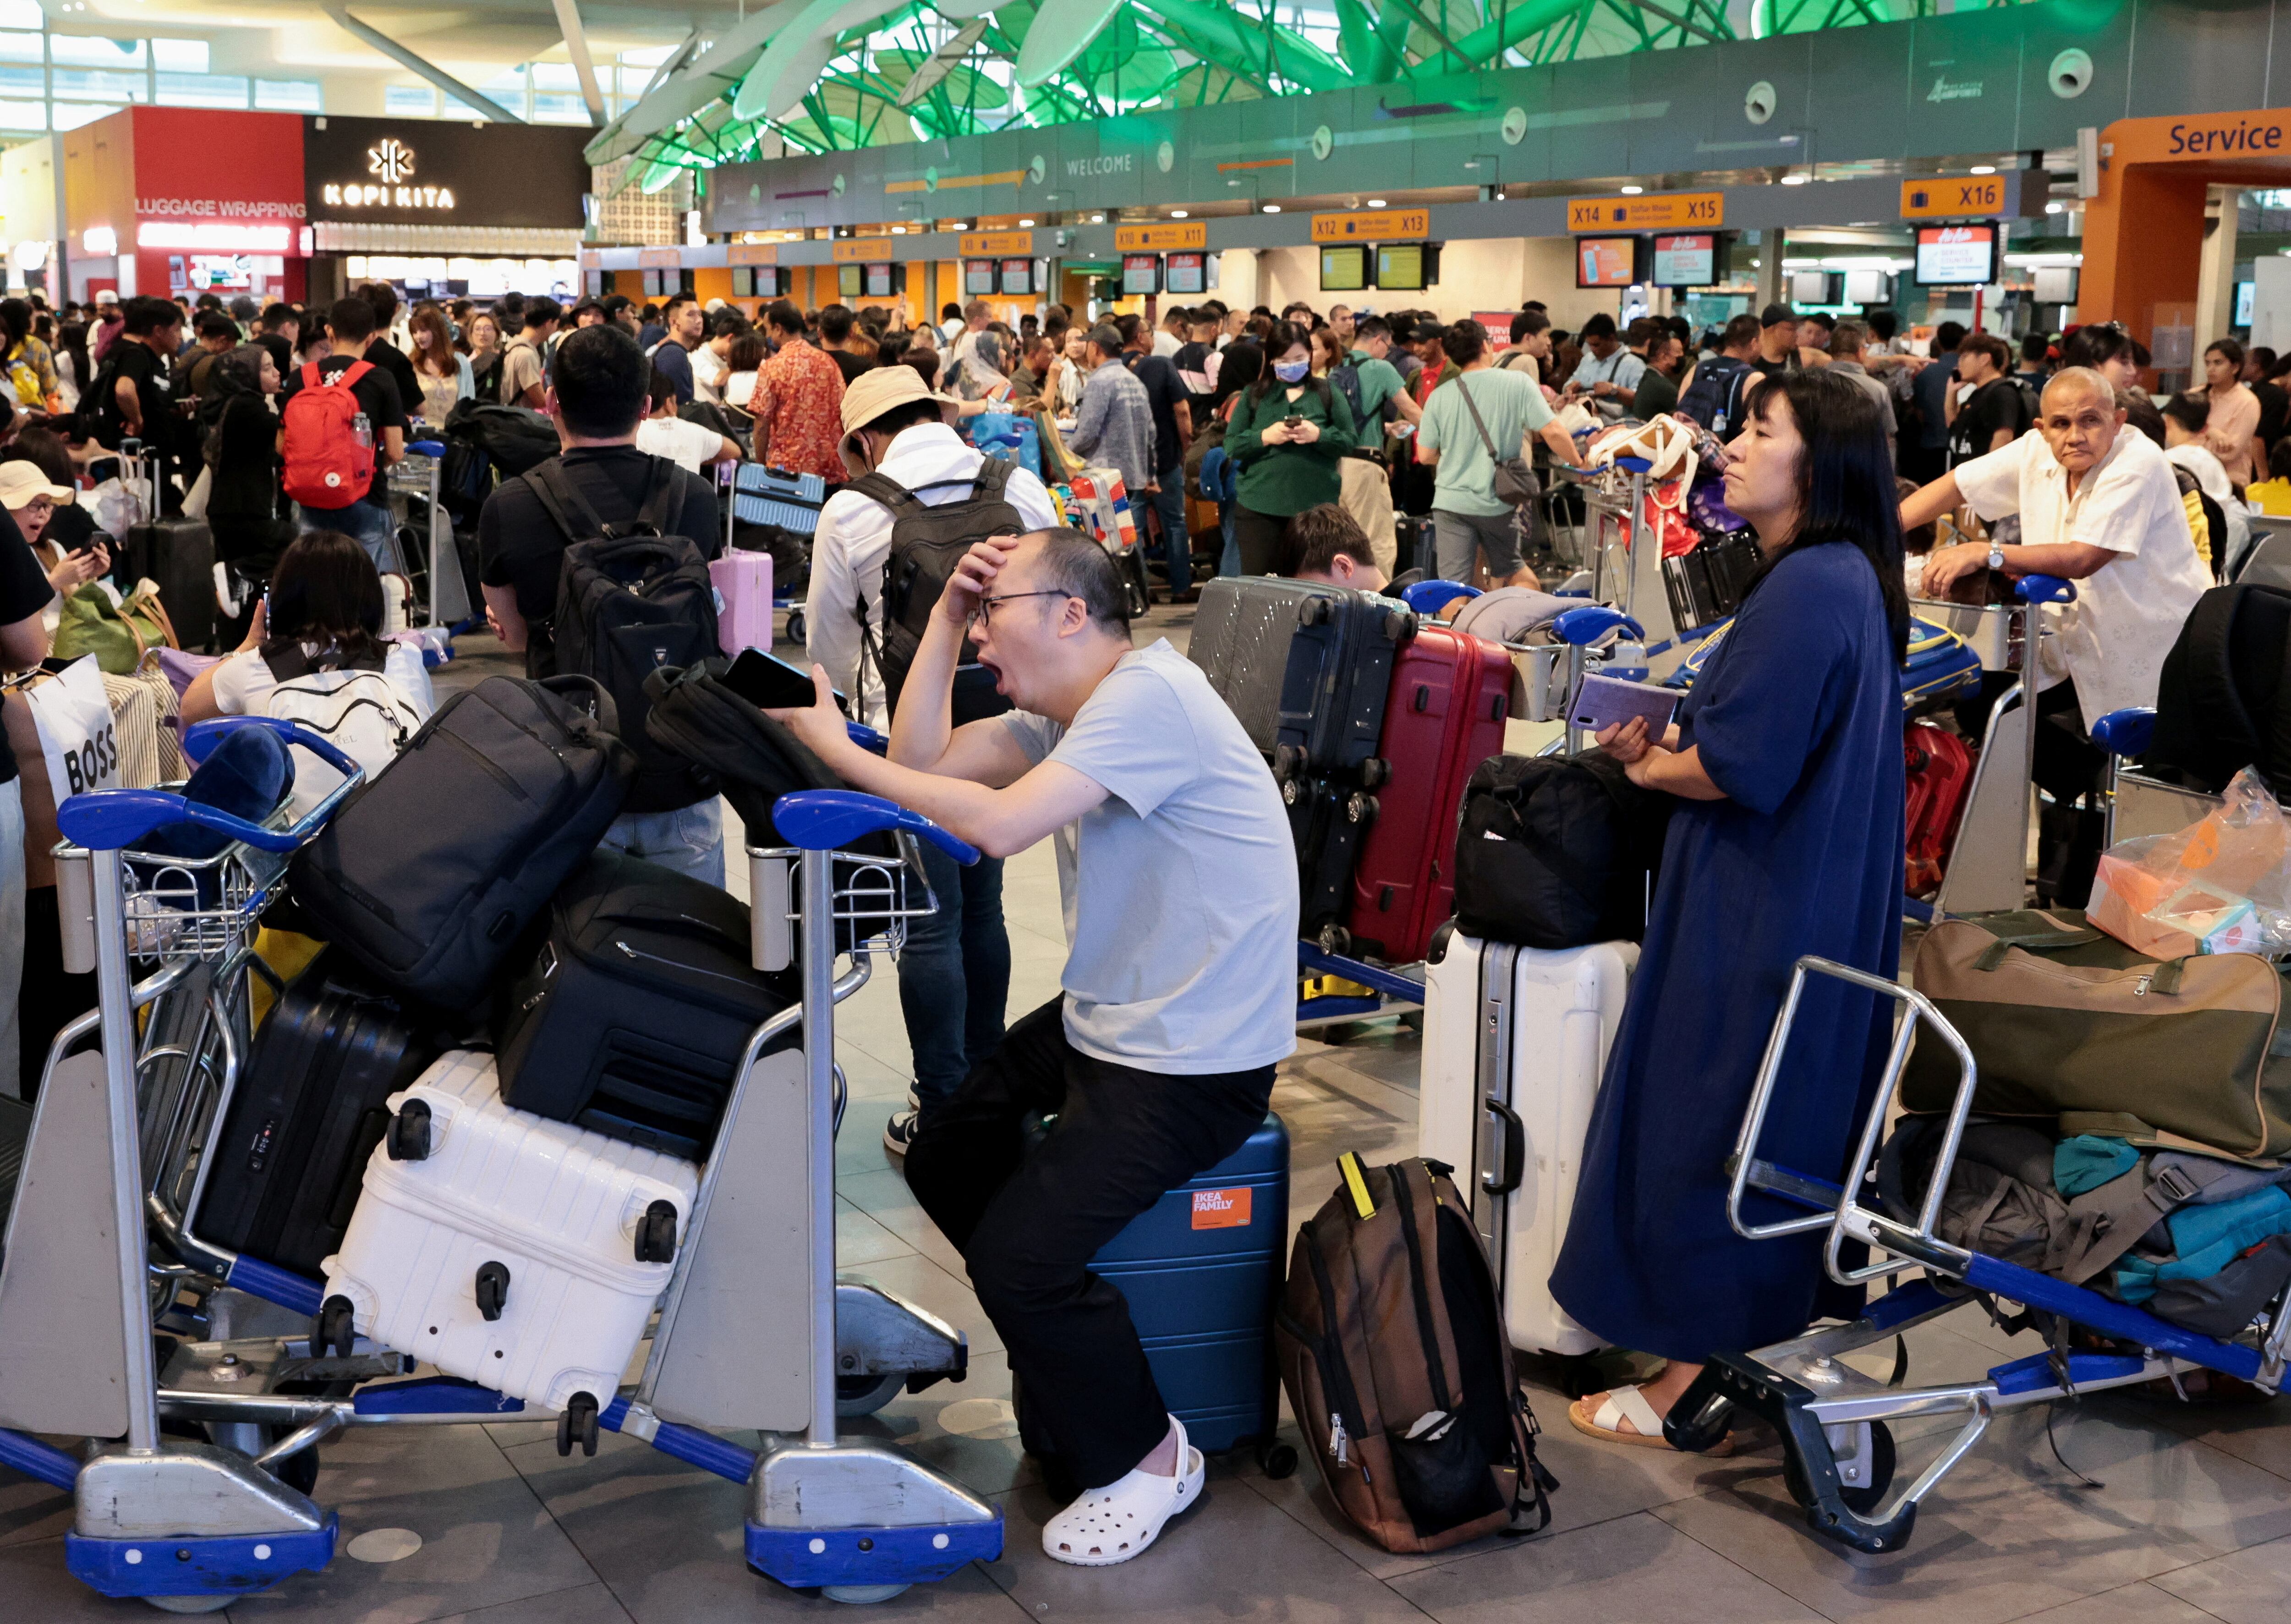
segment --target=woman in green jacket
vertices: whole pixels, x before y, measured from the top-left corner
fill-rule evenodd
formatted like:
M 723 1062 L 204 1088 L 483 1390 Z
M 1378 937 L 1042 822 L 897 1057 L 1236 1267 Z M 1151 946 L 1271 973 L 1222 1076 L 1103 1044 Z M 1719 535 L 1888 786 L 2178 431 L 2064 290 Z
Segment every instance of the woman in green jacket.
M 1266 344 L 1271 371 L 1237 398 L 1223 445 L 1240 469 L 1234 530 L 1243 575 L 1278 574 L 1287 563 L 1284 534 L 1289 518 L 1310 507 L 1340 499 L 1340 458 L 1356 442 L 1356 428 L 1347 401 L 1324 379 L 1312 377 L 1309 334 L 1296 322 L 1275 323 Z

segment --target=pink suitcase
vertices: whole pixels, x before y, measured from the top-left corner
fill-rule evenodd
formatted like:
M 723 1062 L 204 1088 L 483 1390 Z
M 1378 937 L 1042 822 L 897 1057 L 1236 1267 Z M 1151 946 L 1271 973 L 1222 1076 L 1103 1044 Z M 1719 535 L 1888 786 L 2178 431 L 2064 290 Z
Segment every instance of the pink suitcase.
M 725 655 L 735 657 L 750 647 L 769 651 L 773 645 L 773 561 L 769 553 L 729 549 L 709 564 L 710 577 L 719 600 L 719 642 Z

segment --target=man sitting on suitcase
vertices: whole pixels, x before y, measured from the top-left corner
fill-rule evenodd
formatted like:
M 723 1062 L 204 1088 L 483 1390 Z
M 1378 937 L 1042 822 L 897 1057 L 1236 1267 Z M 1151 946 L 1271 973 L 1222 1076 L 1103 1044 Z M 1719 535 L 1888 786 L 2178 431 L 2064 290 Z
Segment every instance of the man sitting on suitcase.
M 1063 865 L 1071 941 L 1059 998 L 1022 1018 L 917 1133 L 905 1160 L 910 1187 L 965 1258 L 977 1293 L 1004 1341 L 1028 1410 L 1085 1491 L 1044 1526 L 1044 1551 L 1061 1563 L 1105 1566 L 1133 1557 L 1202 1492 L 1202 1459 L 1162 1402 L 1121 1291 L 1089 1270 L 1091 1258 L 1164 1193 L 1232 1155 L 1262 1122 L 1277 1061 L 1293 1051 L 1298 880 L 1289 820 L 1264 760 L 1204 675 L 1164 641 L 1132 648 L 1122 580 L 1105 550 L 1080 532 L 1057 527 L 973 547 L 943 594 L 903 690 L 887 761 L 851 744 L 821 668 L 815 708 L 776 713 L 854 786 L 914 808 L 997 858 L 1054 835 L 1072 842 L 1073 862 Z M 951 728 L 951 688 L 967 632 L 1016 710 Z M 1021 1121 L 1031 1112 L 1056 1115 L 1047 1137 L 1029 1153 Z

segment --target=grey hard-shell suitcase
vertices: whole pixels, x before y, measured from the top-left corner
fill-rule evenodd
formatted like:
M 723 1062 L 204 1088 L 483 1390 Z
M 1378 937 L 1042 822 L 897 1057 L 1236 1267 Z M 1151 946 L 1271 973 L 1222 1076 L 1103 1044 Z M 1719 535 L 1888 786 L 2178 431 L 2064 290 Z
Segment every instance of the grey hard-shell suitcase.
M 1393 599 L 1345 588 L 1276 577 L 1248 576 L 1217 578 L 1204 586 L 1189 646 L 1189 658 L 1207 675 L 1282 780 L 1309 774 L 1373 788 L 1383 776 L 1375 761 L 1395 648 L 1415 631 L 1413 614 Z

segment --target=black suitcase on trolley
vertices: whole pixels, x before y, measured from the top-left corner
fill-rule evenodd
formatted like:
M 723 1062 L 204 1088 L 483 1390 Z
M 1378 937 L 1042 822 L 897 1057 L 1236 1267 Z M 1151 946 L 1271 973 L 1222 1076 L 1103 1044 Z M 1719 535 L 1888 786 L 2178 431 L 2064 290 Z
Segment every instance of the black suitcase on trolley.
M 705 1156 L 730 1095 L 738 1060 L 756 1027 L 800 997 L 795 975 L 768 976 L 753 969 L 749 908 L 718 888 L 612 850 L 600 849 L 562 886 L 549 908 L 547 933 L 504 987 L 494 1028 L 502 1098 L 514 1107 L 695 1161 Z M 797 1041 L 792 1029 L 779 1047 Z
M 1378 799 L 1365 791 L 1322 779 L 1291 776 L 1281 782 L 1282 793 L 1287 806 L 1298 866 L 1301 937 L 1314 939 L 1343 921 L 1351 904 L 1353 879 L 1360 848 L 1378 812 Z
M 359 1191 L 364 1168 L 390 1122 L 382 1101 L 414 1081 L 441 1050 L 436 1040 L 335 950 L 328 949 L 287 987 L 258 1035 L 215 1143 L 213 1168 L 192 1224 L 199 1237 L 314 1278 L 323 1260 L 339 1248 Z
M 181 647 L 187 652 L 204 652 L 213 641 L 219 605 L 214 580 L 215 551 L 212 531 L 204 520 L 161 517 L 160 459 L 122 447 L 122 481 L 137 493 L 150 520 L 130 527 L 125 540 L 128 570 L 133 579 L 149 578 L 158 585 L 160 599 Z
M 1221 577 L 1204 585 L 1187 655 L 1227 703 L 1280 778 L 1306 774 L 1363 782 L 1371 788 L 1378 774 L 1363 770 L 1376 753 L 1395 647 L 1414 631 L 1414 615 L 1392 599 L 1339 587 L 1275 577 Z

